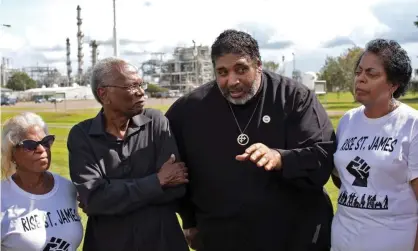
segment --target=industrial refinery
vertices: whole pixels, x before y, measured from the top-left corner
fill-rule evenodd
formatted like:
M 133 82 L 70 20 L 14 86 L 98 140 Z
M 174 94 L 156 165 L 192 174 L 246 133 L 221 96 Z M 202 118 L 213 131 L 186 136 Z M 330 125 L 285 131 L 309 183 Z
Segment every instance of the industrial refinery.
M 1 62 L 1 86 L 5 86 L 12 73 L 16 71 L 24 71 L 33 79 L 38 82 L 38 87 L 50 88 L 53 87 L 70 87 L 75 84 L 78 86 L 85 86 L 89 84 L 88 77 L 88 69 L 94 66 L 99 59 L 99 51 L 100 43 L 96 40 L 84 41 L 82 10 L 81 6 L 76 6 L 76 18 L 77 32 L 73 41 L 70 35 L 62 40 L 65 45 L 66 74 L 61 75 L 57 69 L 49 65 L 43 65 L 29 66 L 18 69 L 14 69 L 10 63 L 10 58 L 3 58 Z M 190 47 L 176 47 L 172 53 L 153 52 L 145 53 L 150 55 L 151 59 L 145 60 L 137 67 L 142 70 L 142 74 L 153 82 L 163 87 L 174 90 L 183 91 L 188 91 L 195 88 L 201 84 L 210 81 L 213 77 L 213 70 L 210 55 L 210 48 L 206 45 L 198 45 L 193 41 L 194 45 Z M 114 56 L 118 56 L 118 46 L 116 26 L 116 6 L 114 5 L 113 47 L 114 51 Z M 71 42 L 76 40 L 77 52 L 77 67 L 74 72 L 71 58 L 71 47 L 75 44 Z M 85 62 L 85 56 L 83 53 L 83 46 L 90 46 L 91 62 Z M 164 54 L 169 54 L 169 60 L 163 60 Z

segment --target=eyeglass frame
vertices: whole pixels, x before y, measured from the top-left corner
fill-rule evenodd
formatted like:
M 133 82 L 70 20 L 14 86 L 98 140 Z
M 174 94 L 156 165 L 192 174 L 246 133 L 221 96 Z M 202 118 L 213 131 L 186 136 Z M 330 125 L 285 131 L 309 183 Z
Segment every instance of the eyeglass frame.
M 148 87 L 149 83 L 145 81 L 144 81 L 137 85 L 132 85 L 127 87 L 115 85 L 108 85 L 100 86 L 104 88 L 107 87 L 113 87 L 117 88 L 124 89 L 133 94 L 134 93 L 138 92 L 140 89 L 140 88 L 145 91 Z

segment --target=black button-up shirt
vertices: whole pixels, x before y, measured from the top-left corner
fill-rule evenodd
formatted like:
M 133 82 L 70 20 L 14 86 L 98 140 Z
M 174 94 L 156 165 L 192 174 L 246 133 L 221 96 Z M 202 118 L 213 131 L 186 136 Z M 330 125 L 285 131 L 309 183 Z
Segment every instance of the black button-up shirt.
M 94 118 L 83 121 L 73 127 L 68 136 L 69 165 L 71 178 L 78 191 L 81 203 L 85 205 L 84 211 L 89 216 L 85 235 L 84 246 L 84 251 L 131 251 L 135 250 L 160 251 L 178 251 L 189 250 L 176 216 L 177 200 L 185 194 L 184 186 L 162 190 L 156 173 L 169 158 L 171 154 L 175 154 L 178 160 L 178 152 L 175 140 L 171 134 L 168 121 L 161 112 L 151 109 L 146 109 L 143 113 L 132 118 L 124 139 L 119 139 L 106 132 L 104 116 L 102 111 Z

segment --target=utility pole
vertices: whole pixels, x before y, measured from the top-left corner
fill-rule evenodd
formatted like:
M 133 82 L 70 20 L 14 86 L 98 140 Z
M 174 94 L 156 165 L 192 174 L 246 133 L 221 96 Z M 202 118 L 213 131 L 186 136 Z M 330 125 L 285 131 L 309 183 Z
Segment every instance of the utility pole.
M 114 57 L 118 57 L 119 56 L 118 45 L 117 30 L 116 13 L 116 0 L 113 0 L 113 41 Z
M 292 53 L 293 57 L 293 71 L 296 71 L 296 62 L 295 53 Z

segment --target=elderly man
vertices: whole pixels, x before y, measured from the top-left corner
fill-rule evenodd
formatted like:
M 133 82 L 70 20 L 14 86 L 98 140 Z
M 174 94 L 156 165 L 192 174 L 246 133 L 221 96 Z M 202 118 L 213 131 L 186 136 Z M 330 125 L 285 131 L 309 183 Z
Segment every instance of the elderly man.
M 183 163 L 174 161 L 179 157 L 176 143 L 170 131 L 168 121 L 161 112 L 151 109 L 144 109 L 146 83 L 138 76 L 135 68 L 122 60 L 110 58 L 98 62 L 92 72 L 92 90 L 97 100 L 103 107 L 96 117 L 80 122 L 71 129 L 68 138 L 70 176 L 78 191 L 81 206 L 88 216 L 84 245 L 84 251 L 131 251 L 136 250 L 159 251 L 184 251 L 189 250 L 176 216 L 177 200 L 185 194 L 184 184 L 188 182 L 186 169 Z
M 181 157 L 188 167 L 190 181 L 186 199 L 180 212 L 186 237 L 192 247 L 206 251 L 228 251 L 232 250 L 247 251 L 322 251 L 330 249 L 330 226 L 333 216 L 331 203 L 323 188 L 330 176 L 333 166 L 333 152 L 335 151 L 334 130 L 325 110 L 317 99 L 315 93 L 303 85 L 285 77 L 262 70 L 262 65 L 258 44 L 248 33 L 232 30 L 228 30 L 221 33 L 212 46 L 211 55 L 217 81 L 207 83 L 176 101 L 166 114 L 168 118 L 178 145 Z

